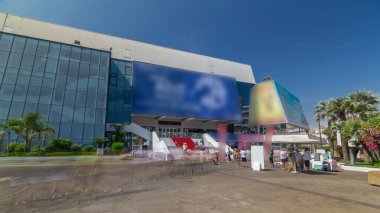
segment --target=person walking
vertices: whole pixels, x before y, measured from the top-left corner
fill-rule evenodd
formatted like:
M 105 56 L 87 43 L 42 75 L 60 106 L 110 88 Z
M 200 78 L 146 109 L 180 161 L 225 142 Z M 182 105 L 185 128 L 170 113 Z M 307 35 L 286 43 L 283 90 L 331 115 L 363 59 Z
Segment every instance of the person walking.
M 306 173 L 309 173 L 310 169 L 311 153 L 309 148 L 305 148 L 304 156 L 303 157 L 306 169 Z
M 240 163 L 241 159 L 240 153 L 238 148 L 236 148 L 233 153 L 233 156 L 235 163 L 236 168 L 239 168 L 240 167 Z
M 227 152 L 227 157 L 228 163 L 230 163 L 232 159 L 231 158 L 232 153 L 233 154 L 230 147 L 229 149 L 228 147 Z
M 243 151 L 242 149 L 240 153 L 242 162 L 242 167 L 247 167 L 247 153 L 243 148 Z
M 287 153 L 285 149 L 282 149 L 280 153 L 281 165 L 281 169 L 285 170 L 287 165 L 287 158 L 288 160 L 287 155 Z
M 298 149 L 295 151 L 295 156 L 296 170 L 297 172 L 301 172 L 301 160 L 302 156 Z
M 274 168 L 274 153 L 273 148 L 269 154 L 269 159 L 271 167 Z

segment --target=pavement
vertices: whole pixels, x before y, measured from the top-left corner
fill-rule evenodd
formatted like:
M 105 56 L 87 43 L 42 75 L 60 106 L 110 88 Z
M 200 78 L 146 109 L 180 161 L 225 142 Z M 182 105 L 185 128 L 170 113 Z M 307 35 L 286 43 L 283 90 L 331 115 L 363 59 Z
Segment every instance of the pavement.
M 34 166 L 6 167 L 0 167 L 0 212 L 7 212 L 307 212 L 379 212 L 380 206 L 380 187 L 369 185 L 367 179 L 367 173 L 343 171 L 330 173 L 313 171 L 309 174 L 297 173 L 299 174 L 288 173 L 276 168 L 256 173 L 249 168 L 237 168 L 232 164 L 212 165 L 208 162 L 142 162 L 138 163 L 129 161 L 118 162 L 106 161 L 97 161 L 92 164 L 84 165 L 54 165 L 38 167 Z

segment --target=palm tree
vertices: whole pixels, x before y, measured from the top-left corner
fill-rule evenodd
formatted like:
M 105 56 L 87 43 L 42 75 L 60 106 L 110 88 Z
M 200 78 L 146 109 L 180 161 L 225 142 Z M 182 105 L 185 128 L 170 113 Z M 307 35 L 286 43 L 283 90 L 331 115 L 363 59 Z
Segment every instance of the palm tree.
M 44 135 L 53 135 L 55 133 L 55 129 L 47 124 L 46 122 L 39 122 L 36 127 L 33 131 L 34 132 L 37 134 L 38 134 L 38 148 L 40 151 L 41 143 L 41 136 Z
M 98 143 L 98 147 L 100 148 L 103 148 L 103 145 L 109 140 L 107 138 L 103 137 L 97 137 L 99 138 L 95 138 L 94 141 L 97 145 Z
M 39 119 L 43 118 L 42 114 L 35 112 L 30 112 L 22 118 L 17 120 L 17 125 L 12 127 L 12 128 L 18 136 L 19 136 L 24 139 L 24 148 L 25 152 L 30 150 L 30 145 L 33 138 L 38 134 L 34 133 L 37 128 Z
M 126 126 L 129 124 L 125 123 L 120 123 L 116 124 L 111 124 L 111 127 L 115 130 L 113 136 L 112 135 L 112 140 L 118 142 L 124 142 L 125 140 L 125 138 L 128 132 L 125 129 L 124 131 L 125 127 Z
M 11 135 L 12 127 L 17 125 L 18 123 L 19 122 L 15 119 L 10 119 L 8 120 L 4 123 L 0 123 L 0 128 L 4 129 L 3 130 L 1 136 L 2 134 L 1 138 L 5 136 L 6 134 L 7 136 L 7 150 L 8 152 L 11 141 Z
M 345 125 L 345 121 L 339 120 L 338 120 L 334 122 L 331 128 L 335 135 L 339 130 L 339 134 L 341 134 L 342 130 L 343 129 Z M 342 145 L 343 159 L 347 161 L 349 160 L 348 147 L 348 140 L 342 140 Z
M 3 138 L 6 133 L 7 132 L 3 130 L 1 131 L 0 132 L 0 152 L 3 144 Z
M 362 90 L 350 94 L 348 95 L 349 105 L 349 111 L 353 118 L 359 118 L 363 120 L 367 120 L 368 119 L 370 114 L 377 112 L 377 106 L 380 102 L 378 97 L 371 92 L 371 91 Z
M 330 104 L 332 100 L 331 99 L 329 100 L 323 100 L 318 103 L 314 108 L 314 119 L 318 122 L 319 122 L 323 119 L 327 120 L 327 128 L 330 129 L 331 127 L 331 122 L 333 121 L 334 117 L 331 111 L 331 109 Z M 333 154 L 334 152 L 334 145 L 332 139 L 330 135 L 328 135 L 327 134 L 329 143 L 330 150 Z

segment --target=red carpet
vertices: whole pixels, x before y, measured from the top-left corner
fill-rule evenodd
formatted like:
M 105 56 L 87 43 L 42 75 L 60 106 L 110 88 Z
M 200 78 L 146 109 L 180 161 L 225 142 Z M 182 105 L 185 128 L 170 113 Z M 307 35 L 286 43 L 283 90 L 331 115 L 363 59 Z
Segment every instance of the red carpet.
M 183 145 L 186 141 L 187 147 L 187 148 L 191 150 L 195 150 L 195 145 L 194 141 L 190 138 L 172 138 L 173 142 L 177 145 L 175 146 L 182 148 Z

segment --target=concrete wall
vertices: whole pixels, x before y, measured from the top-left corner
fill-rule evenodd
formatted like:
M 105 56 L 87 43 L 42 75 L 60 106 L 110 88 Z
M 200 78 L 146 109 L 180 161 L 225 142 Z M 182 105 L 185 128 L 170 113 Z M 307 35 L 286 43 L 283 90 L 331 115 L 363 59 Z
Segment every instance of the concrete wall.
M 109 51 L 112 47 L 112 57 L 117 59 L 128 60 L 133 60 L 189 70 L 201 72 L 212 73 L 236 78 L 240 82 L 255 83 L 253 73 L 250 65 L 243 64 L 215 58 L 167 48 L 145 43 L 92 32 L 64 26 L 49 23 L 8 14 L 0 13 L 0 31 L 21 35 L 69 44 L 74 44 L 75 39 L 80 41 L 80 46 Z

